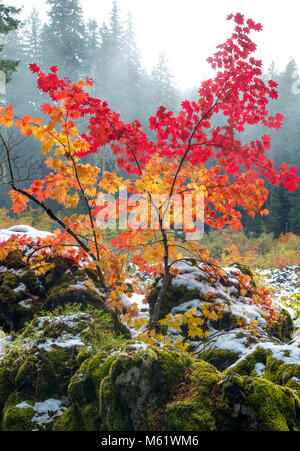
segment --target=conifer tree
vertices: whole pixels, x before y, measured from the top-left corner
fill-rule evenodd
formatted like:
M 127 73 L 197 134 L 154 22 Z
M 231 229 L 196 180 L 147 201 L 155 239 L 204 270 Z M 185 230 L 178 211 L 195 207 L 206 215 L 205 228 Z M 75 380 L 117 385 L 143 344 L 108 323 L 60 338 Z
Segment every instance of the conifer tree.
M 159 106 L 163 105 L 172 110 L 176 110 L 178 106 L 178 95 L 175 88 L 173 78 L 169 70 L 167 57 L 164 52 L 160 52 L 158 56 L 158 61 L 152 72 L 151 76 L 152 80 L 153 106 L 154 109 L 159 107 Z
M 26 63 L 30 64 L 35 61 L 38 65 L 42 60 L 41 37 L 42 27 L 42 23 L 40 19 L 38 11 L 34 7 L 26 22 L 25 27 L 23 31 L 23 42 L 24 56 L 26 60 Z
M 98 24 L 96 20 L 91 19 L 87 22 L 86 31 L 86 53 L 85 60 L 86 74 L 94 80 L 96 80 L 98 76 L 98 72 L 101 68 L 99 62 L 99 54 L 101 42 L 100 37 L 100 32 Z
M 0 54 L 3 50 L 5 41 L 4 38 L 12 31 L 17 30 L 21 22 L 15 17 L 19 14 L 20 10 L 14 7 L 6 6 L 5 7 L 4 3 L 0 3 L 0 36 L 1 40 L 0 45 Z M 4 72 L 6 76 L 6 81 L 10 80 L 13 72 L 16 70 L 19 61 L 15 59 L 6 58 L 4 59 L 0 59 L 0 70 Z
M 42 37 L 42 43 L 43 65 L 47 68 L 54 65 L 58 66 L 62 75 L 75 79 L 83 75 L 86 71 L 83 65 L 86 53 L 86 33 L 83 15 L 83 11 L 79 0 L 46 0 L 50 9 L 48 13 L 49 19 L 49 23 L 44 26 Z

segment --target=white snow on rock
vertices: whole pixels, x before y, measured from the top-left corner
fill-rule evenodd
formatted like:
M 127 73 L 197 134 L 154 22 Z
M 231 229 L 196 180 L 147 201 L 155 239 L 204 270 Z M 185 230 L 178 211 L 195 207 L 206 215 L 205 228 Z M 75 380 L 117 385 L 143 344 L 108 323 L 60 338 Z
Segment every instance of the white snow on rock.
M 254 346 L 246 347 L 244 349 L 240 349 L 241 353 L 240 359 L 231 366 L 233 367 L 245 359 L 248 355 L 253 353 L 257 348 L 261 348 L 267 351 L 271 351 L 274 358 L 281 361 L 285 364 L 290 365 L 296 364 L 299 365 L 300 363 L 300 335 L 290 343 L 286 344 L 275 343 L 270 340 L 260 343 Z M 229 339 L 222 349 L 234 350 L 231 345 L 231 340 Z
M 92 281 L 87 278 L 83 281 L 77 281 L 76 284 L 70 285 L 69 288 L 71 290 L 83 290 L 87 291 L 87 290 L 91 289 L 97 293 L 100 297 L 105 297 L 105 294 L 100 290 L 95 285 Z M 88 281 L 90 285 L 90 288 L 87 284 Z
M 276 306 L 282 307 L 289 312 L 293 319 L 296 327 L 300 327 L 300 319 L 297 320 L 295 317 L 295 312 L 290 308 L 282 304 L 285 298 L 289 298 L 292 294 L 300 294 L 300 269 L 298 265 L 293 267 L 288 267 L 281 269 L 274 269 L 259 271 L 259 274 L 263 276 L 266 283 L 268 285 L 274 289 L 277 290 L 274 296 L 273 301 Z
M 228 287 L 224 286 L 221 282 L 216 281 L 213 286 L 209 279 L 208 274 L 200 268 L 193 266 L 187 261 L 185 261 L 173 266 L 181 272 L 172 279 L 172 286 L 177 287 L 184 286 L 188 291 L 197 290 L 200 296 L 207 296 L 209 293 L 214 299 L 214 304 L 224 305 L 224 312 L 231 312 L 233 316 L 245 319 L 247 324 L 257 320 L 261 327 L 265 327 L 267 324 L 261 309 L 254 305 L 250 305 L 251 298 L 243 297 L 237 297 L 239 282 L 237 277 L 240 272 L 238 268 L 223 268 L 226 274 L 226 278 L 232 285 Z M 207 302 L 196 299 L 184 303 L 172 309 L 171 313 L 174 315 L 179 313 L 183 313 L 192 309 L 198 309 Z M 161 281 L 157 284 L 160 285 Z
M 62 348 L 64 348 L 81 347 L 85 345 L 81 338 L 79 334 L 75 336 L 72 336 L 68 334 L 67 334 L 55 339 L 49 339 L 44 343 L 42 343 L 38 344 L 38 348 L 46 351 L 50 351 L 53 347 L 54 346 Z
M 45 425 L 53 422 L 56 418 L 61 416 L 67 408 L 62 404 L 62 401 L 54 399 L 49 399 L 43 402 L 37 402 L 33 405 L 28 404 L 27 402 L 23 402 L 15 406 L 20 409 L 27 409 L 29 408 L 34 410 L 35 414 L 31 421 L 36 425 L 43 427 Z M 32 430 L 37 430 L 36 428 Z
M 299 282 L 297 274 L 297 270 L 300 270 L 299 266 L 295 266 L 293 267 L 288 267 L 281 269 L 274 268 L 276 269 L 265 270 L 259 271 L 259 274 L 263 276 L 267 284 L 274 288 L 278 290 L 275 296 L 274 301 L 278 303 L 284 297 L 292 296 L 291 295 L 296 292 L 300 292 L 299 286 L 298 284 Z
M 12 290 L 16 293 L 23 292 L 27 291 L 26 290 L 26 286 L 22 283 L 16 288 Z
M 81 336 L 85 331 L 83 330 L 79 334 L 74 330 L 74 333 L 63 332 L 60 336 L 46 339 L 43 336 L 43 330 L 46 325 L 53 326 L 61 324 L 66 326 L 70 329 L 74 329 L 78 326 L 78 322 L 82 320 L 88 323 L 93 320 L 92 316 L 84 312 L 77 312 L 70 314 L 51 317 L 40 317 L 33 337 L 17 339 L 18 348 L 22 354 L 22 352 L 30 351 L 33 348 L 37 348 L 36 355 L 41 350 L 49 351 L 54 348 L 70 349 L 75 347 L 79 348 L 85 346 L 85 344 Z M 2 335 L 0 330 L 0 361 L 4 356 L 4 355 L 9 349 L 9 345 L 11 341 L 11 337 L 9 336 Z
M 265 365 L 262 363 L 256 363 L 255 368 L 255 370 L 258 376 L 261 377 L 263 376 L 266 370 L 266 365 Z
M 26 225 L 17 225 L 7 229 L 0 229 L 0 243 L 6 241 L 12 237 L 13 235 L 22 236 L 26 235 L 29 238 L 35 239 L 40 238 L 45 238 L 53 234 L 49 233 L 51 232 L 41 231 L 36 229 L 30 226 Z
M 34 306 L 32 304 L 33 300 L 31 299 L 27 299 L 25 300 L 24 300 L 18 303 L 18 305 L 19 305 L 26 309 L 30 309 Z
M 277 340 L 269 337 L 265 329 L 267 322 L 261 309 L 255 305 L 250 304 L 251 299 L 237 295 L 239 283 L 238 279 L 239 269 L 234 267 L 222 268 L 226 274 L 225 278 L 233 285 L 226 288 L 221 282 L 210 283 L 209 276 L 200 268 L 187 261 L 183 261 L 175 266 L 180 272 L 172 280 L 172 286 L 177 287 L 183 287 L 190 291 L 197 290 L 201 296 L 209 293 L 214 297 L 214 302 L 223 305 L 225 312 L 230 312 L 234 316 L 246 320 L 246 324 L 250 324 L 253 320 L 258 322 L 260 338 L 253 337 L 243 329 L 238 327 L 227 332 L 217 330 L 209 326 L 210 335 L 207 343 L 188 341 L 198 355 L 202 353 L 207 346 L 218 349 L 231 351 L 239 355 L 239 360 L 234 365 L 253 352 L 259 347 L 270 351 L 276 359 L 280 360 L 287 364 L 300 364 L 300 334 L 289 343 L 281 343 Z M 266 282 L 274 288 L 278 289 L 274 301 L 275 306 L 281 307 L 283 298 L 289 296 L 295 292 L 299 293 L 299 282 L 296 272 L 300 267 L 281 269 L 259 272 L 266 278 Z M 181 304 L 173 308 L 171 312 L 174 315 L 196 309 L 198 315 L 201 316 L 201 306 L 207 303 L 198 298 Z M 260 365 L 255 369 L 258 375 L 263 374 L 264 368 Z M 181 335 L 181 331 L 174 331 L 173 329 L 168 331 L 172 336 Z M 160 279 L 157 286 L 162 286 Z
M 37 344 L 38 349 L 49 351 L 54 347 L 64 348 L 81 347 L 86 345 L 82 340 L 80 333 L 75 335 L 64 333 L 60 337 L 47 339 L 47 340 Z M 46 323 L 54 325 L 63 324 L 72 329 L 76 328 L 78 324 L 78 321 L 88 319 L 92 320 L 90 316 L 83 312 L 77 312 L 77 313 L 52 317 L 40 317 L 39 322 L 37 326 L 38 331 L 42 331 Z M 29 349 L 36 344 L 30 341 L 25 349 Z M 37 333 L 37 341 L 39 337 L 39 333 Z

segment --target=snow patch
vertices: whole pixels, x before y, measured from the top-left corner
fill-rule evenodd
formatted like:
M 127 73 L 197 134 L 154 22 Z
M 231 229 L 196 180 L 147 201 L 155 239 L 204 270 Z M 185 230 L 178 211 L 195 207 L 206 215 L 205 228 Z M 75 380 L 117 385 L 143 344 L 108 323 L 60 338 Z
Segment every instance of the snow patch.
M 53 422 L 56 418 L 61 416 L 67 408 L 62 404 L 62 401 L 54 399 L 49 399 L 43 402 L 37 402 L 33 405 L 28 404 L 27 402 L 23 402 L 15 406 L 20 409 L 27 409 L 29 408 L 34 410 L 35 414 L 33 418 L 32 417 L 32 422 L 39 426 L 43 426 Z M 38 429 L 32 429 L 35 431 Z
M 18 236 L 22 236 L 26 235 L 29 238 L 35 239 L 40 238 L 45 238 L 52 235 L 53 234 L 45 231 L 41 231 L 27 225 L 17 225 L 7 229 L 0 229 L 0 243 L 9 240 L 12 236 L 16 235 Z
M 266 370 L 266 365 L 265 365 L 262 363 L 257 363 L 255 366 L 255 371 L 259 377 L 262 377 L 264 374 Z
M 33 307 L 32 304 L 32 299 L 28 299 L 24 300 L 18 303 L 18 305 L 19 305 L 26 309 L 31 309 Z
M 25 292 L 26 290 L 26 286 L 22 283 L 16 288 L 12 290 L 16 293 Z

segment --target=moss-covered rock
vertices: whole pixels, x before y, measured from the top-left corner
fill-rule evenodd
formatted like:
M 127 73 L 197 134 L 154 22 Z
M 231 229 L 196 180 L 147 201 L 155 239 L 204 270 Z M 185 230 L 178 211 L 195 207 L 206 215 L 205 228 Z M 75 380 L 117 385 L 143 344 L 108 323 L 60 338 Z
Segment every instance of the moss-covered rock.
M 278 321 L 275 322 L 269 330 L 269 334 L 274 337 L 277 338 L 282 341 L 289 341 L 292 339 L 294 331 L 294 325 L 290 313 L 283 309 L 280 313 L 280 317 Z
M 190 430 L 243 431 L 290 431 L 299 429 L 300 413 L 300 405 L 299 398 L 288 388 L 282 388 L 264 379 L 245 376 L 240 376 L 236 374 L 228 374 L 223 376 L 212 367 L 208 368 L 201 364 L 196 364 L 190 378 L 189 387 L 182 393 L 177 394 L 178 401 L 176 398 L 166 405 L 160 416 L 160 424 L 163 425 L 163 430 L 180 431 Z
M 193 366 L 189 373 L 187 373 L 183 385 L 176 390 L 172 400 L 167 404 L 156 415 L 156 427 L 159 426 L 162 430 L 175 431 L 212 431 L 216 430 L 216 420 L 214 416 L 214 407 L 213 400 L 211 396 L 211 392 L 222 376 L 214 367 L 205 362 L 196 362 Z
M 259 347 L 257 347 L 254 352 L 248 355 L 244 358 L 238 361 L 236 365 L 234 365 L 229 369 L 224 372 L 232 374 L 236 373 L 243 376 L 257 376 L 256 368 L 257 363 L 258 364 L 266 365 L 267 358 L 267 354 L 266 350 Z
M 64 306 L 71 303 L 77 303 L 82 305 L 83 309 L 88 306 L 93 306 L 100 309 L 103 304 L 103 298 L 96 292 L 84 286 L 76 288 L 76 282 L 73 286 L 66 282 L 61 285 L 55 286 L 50 292 L 46 300 L 43 305 L 43 310 L 51 311 L 60 306 Z
M 119 353 L 111 363 L 108 375 L 101 380 L 99 396 L 100 400 L 100 413 L 104 423 L 103 429 L 112 430 L 132 430 L 147 429 L 152 413 L 163 405 L 169 398 L 173 390 L 183 379 L 184 374 L 191 362 L 190 358 L 172 351 L 161 352 L 157 349 L 151 347 L 136 353 L 135 346 L 127 346 Z
M 202 359 L 208 363 L 209 363 L 215 367 L 221 372 L 228 368 L 230 366 L 234 364 L 239 358 L 238 354 L 234 352 L 228 350 L 218 349 L 213 349 L 211 348 L 207 350 L 202 352 L 198 357 L 198 358 Z
M 24 258 L 21 251 L 15 250 L 17 251 L 10 252 L 9 254 L 4 260 L 0 261 L 0 265 L 9 269 L 19 269 L 26 268 L 26 265 L 24 261 Z
M 78 266 L 77 268 L 72 261 L 61 257 L 56 257 L 50 261 L 51 266 L 44 276 L 44 283 L 47 293 L 52 288 L 59 285 L 63 283 L 71 283 L 74 277 L 78 270 Z
M 33 317 L 34 311 L 34 306 L 28 286 L 24 282 L 26 279 L 25 275 L 26 273 L 19 275 L 13 273 L 6 269 L 4 272 L 0 274 L 0 328 L 1 326 L 6 333 L 14 330 L 18 330 L 23 327 L 25 323 Z
M 70 403 L 76 403 L 79 405 L 84 405 L 93 402 L 98 402 L 98 391 L 102 380 L 108 373 L 112 362 L 113 362 L 116 357 L 112 356 L 107 359 L 104 353 L 100 352 L 85 360 L 71 380 L 68 389 L 68 398 Z
M 195 299 L 199 299 L 199 291 L 195 289 L 193 290 L 188 290 L 182 286 L 173 286 L 172 283 L 173 276 L 171 274 L 169 285 L 163 300 L 159 316 L 159 319 L 161 319 L 171 312 L 172 309 L 177 306 L 184 303 Z M 152 316 L 154 308 L 160 289 L 159 282 L 161 279 L 157 280 L 152 291 L 148 297 L 149 308 L 150 316 Z
M 101 284 L 97 282 L 97 277 L 93 270 L 83 270 L 77 266 L 70 260 L 60 257 L 49 259 L 49 270 L 44 274 L 37 274 L 28 268 L 24 262 L 22 255 L 18 252 L 12 252 L 5 260 L 0 263 L 1 270 L 0 275 L 0 326 L 5 332 L 18 331 L 24 327 L 25 323 L 31 320 L 36 312 L 41 310 L 48 311 L 52 311 L 58 307 L 76 303 L 81 304 L 83 309 L 89 306 L 92 306 L 99 309 L 103 309 L 104 296 L 101 291 Z
M 299 429 L 300 423 L 300 402 L 298 397 L 288 388 L 283 388 L 261 378 L 253 378 L 233 374 L 225 376 L 216 389 L 216 414 L 218 430 L 241 431 L 291 431 Z
M 49 400 L 62 400 L 67 398 L 69 385 L 79 367 L 88 361 L 90 373 L 94 367 L 99 369 L 113 348 L 118 348 L 124 339 L 115 337 L 112 322 L 109 316 L 100 310 L 78 311 L 78 306 L 74 307 L 73 312 L 71 305 L 68 311 L 61 310 L 48 316 L 38 317 L 28 324 L 24 331 L 11 342 L 3 358 L 0 359 L 0 419 L 4 430 L 13 430 L 13 417 L 27 418 L 27 407 L 23 409 L 16 406 L 25 402 L 35 405 L 45 403 Z M 97 391 L 93 390 L 94 397 L 89 397 L 91 404 L 88 409 L 88 403 L 83 403 L 84 421 L 85 427 L 94 430 L 93 419 L 97 418 L 99 407 Z M 19 426 L 19 419 L 15 430 L 37 428 L 42 430 L 50 428 L 53 422 L 57 421 L 57 414 L 50 416 L 49 425 L 36 425 L 29 421 Z M 97 366 L 95 356 L 100 354 L 102 357 Z M 18 398 L 15 402 L 11 402 L 11 397 Z M 59 417 L 64 413 L 59 409 Z
M 49 429 L 59 431 L 127 431 L 131 430 L 164 431 L 283 431 L 298 430 L 300 425 L 300 400 L 291 388 L 279 386 L 264 378 L 255 377 L 255 368 L 258 363 L 268 365 L 268 357 L 265 350 L 259 349 L 241 366 L 239 361 L 237 369 L 242 375 L 232 370 L 222 373 L 209 363 L 175 351 L 143 346 L 137 343 L 129 342 L 122 346 L 120 350 L 107 357 L 102 351 L 91 355 L 84 353 L 85 358 L 68 383 L 68 408 L 61 408 L 59 412 L 54 413 L 47 425 L 38 425 L 36 395 L 31 390 L 28 384 L 31 371 L 36 374 L 39 357 L 35 355 L 28 357 L 20 367 L 12 365 L 14 378 L 10 375 L 7 388 L 2 384 L 7 394 L 4 402 L 2 426 L 2 430 L 16 430 Z M 64 389 L 50 389 L 48 384 L 49 391 L 44 397 L 47 404 L 49 396 L 63 399 Z M 60 372 L 64 362 L 60 360 L 57 364 Z M 42 399 L 42 393 L 38 393 L 38 398 Z M 58 377 L 63 381 L 64 375 Z
M 252 376 L 254 377 L 259 376 L 283 387 L 290 387 L 299 397 L 300 393 L 300 364 L 296 363 L 286 363 L 279 358 L 274 356 L 274 350 L 265 348 L 257 347 L 254 352 L 249 354 L 243 358 L 242 358 L 234 365 L 223 373 L 228 374 L 238 374 L 244 376 Z
M 2 430 L 7 431 L 32 431 L 32 420 L 35 414 L 33 407 L 32 408 L 28 403 L 28 407 L 21 408 L 14 405 L 9 405 L 5 408 L 3 417 L 2 426 Z
M 54 431 L 69 431 L 67 432 L 74 431 L 85 431 L 84 420 L 83 420 L 81 412 L 79 408 L 76 404 L 74 404 L 66 410 L 62 416 L 54 423 L 53 428 Z
M 265 378 L 279 385 L 289 387 L 300 397 L 300 364 L 295 363 L 293 364 L 285 362 L 275 357 L 272 352 L 268 352 L 267 354 Z

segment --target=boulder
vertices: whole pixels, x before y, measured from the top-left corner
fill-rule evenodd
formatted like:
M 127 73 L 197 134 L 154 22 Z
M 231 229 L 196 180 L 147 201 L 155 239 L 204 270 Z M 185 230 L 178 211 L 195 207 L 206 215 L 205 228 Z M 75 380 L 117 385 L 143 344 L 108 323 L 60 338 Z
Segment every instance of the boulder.
M 3 430 L 47 430 L 52 428 L 52 423 L 63 414 L 67 407 L 67 401 L 68 387 L 73 376 L 86 359 L 99 352 L 103 355 L 103 359 L 107 358 L 112 349 L 122 343 L 123 338 L 116 338 L 113 331 L 113 327 L 110 317 L 101 310 L 90 309 L 84 312 L 78 310 L 78 306 L 73 306 L 66 310 L 60 310 L 42 317 L 38 317 L 31 321 L 21 333 L 7 338 L 6 351 L 0 357 L 0 418 Z
M 290 431 L 300 429 L 300 402 L 298 397 L 289 387 L 281 387 L 266 379 L 233 373 L 221 373 L 213 366 L 208 363 L 171 350 L 161 350 L 155 347 L 142 347 L 138 344 L 129 343 L 125 345 L 114 355 L 103 361 L 103 357 L 99 355 L 85 361 L 69 385 L 69 400 L 70 406 L 54 425 L 54 430 L 76 430 L 76 426 L 83 430 L 122 431 L 260 431 Z M 86 417 L 86 411 L 93 414 Z M 91 422 L 92 416 L 96 421 Z

